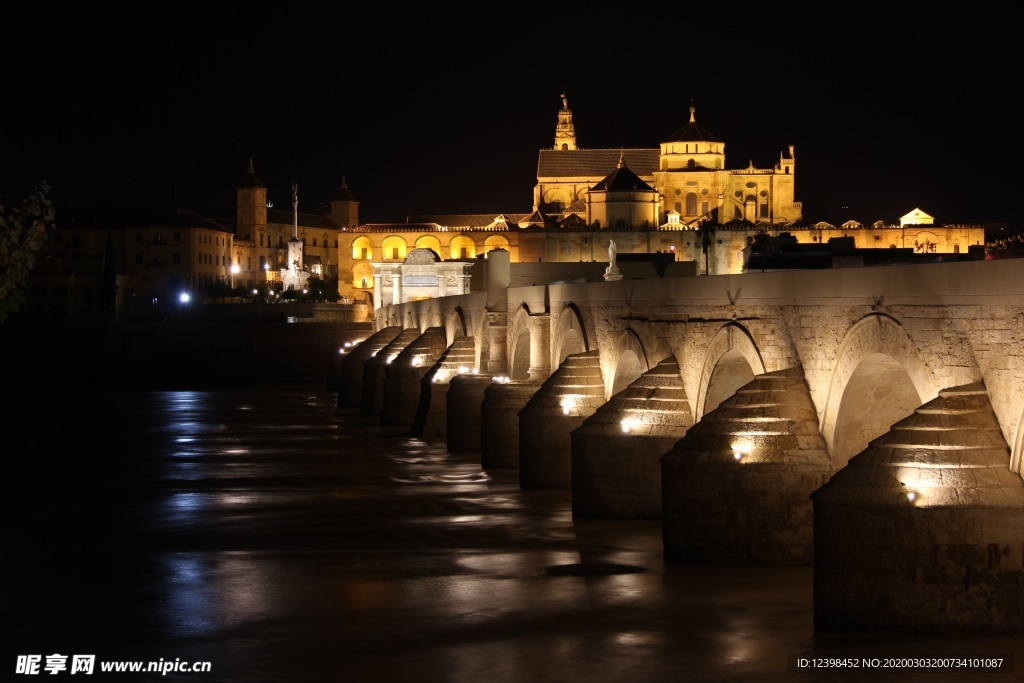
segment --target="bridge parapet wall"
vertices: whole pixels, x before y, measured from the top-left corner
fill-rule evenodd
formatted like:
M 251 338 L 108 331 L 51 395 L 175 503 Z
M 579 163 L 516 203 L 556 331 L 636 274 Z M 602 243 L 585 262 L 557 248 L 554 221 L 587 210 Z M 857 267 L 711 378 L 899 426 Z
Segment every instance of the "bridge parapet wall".
M 824 435 L 828 440 L 844 389 L 855 367 L 874 356 L 891 356 L 911 379 L 922 403 L 937 397 L 939 389 L 983 379 L 1005 440 L 1014 446 L 1012 468 L 1020 472 L 1020 428 L 1024 390 L 1024 284 L 1018 259 L 728 275 L 551 284 L 508 289 L 509 324 L 513 326 L 518 310 L 527 306 L 531 315 L 547 314 L 552 322 L 546 352 L 557 370 L 560 350 L 571 348 L 564 335 L 573 332 L 563 312 L 571 310 L 584 328 L 577 331 L 586 342 L 586 350 L 598 350 L 606 388 L 611 386 L 618 362 L 615 341 L 627 330 L 635 334 L 651 364 L 674 353 L 689 401 L 700 402 L 709 367 L 723 359 L 759 358 L 762 368 L 751 363 L 751 373 L 770 372 L 801 365 Z M 473 322 L 485 313 L 483 292 L 385 307 L 377 312 L 377 325 L 402 324 L 432 316 L 444 321 L 443 309 L 459 306 Z M 729 326 L 736 329 L 732 340 L 748 339 L 753 352 L 725 344 L 726 356 L 713 340 Z M 522 354 L 510 345 L 510 356 Z M 702 417 L 695 402 L 695 419 Z

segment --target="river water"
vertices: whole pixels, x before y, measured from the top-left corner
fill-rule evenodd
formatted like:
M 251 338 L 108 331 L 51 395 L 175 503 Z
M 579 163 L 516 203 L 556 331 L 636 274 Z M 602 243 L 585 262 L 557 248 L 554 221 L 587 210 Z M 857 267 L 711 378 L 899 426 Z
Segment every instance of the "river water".
M 13 680 L 216 681 L 582 682 L 607 681 L 1024 681 L 1024 635 L 954 639 L 814 628 L 811 568 L 681 566 L 664 563 L 658 521 L 572 519 L 570 492 L 521 490 L 516 470 L 482 470 L 478 453 L 448 453 L 443 439 L 423 440 L 380 429 L 375 418 L 338 410 L 336 396 L 320 385 L 245 385 L 190 391 L 119 390 L 51 387 L 7 392 L 4 403 L 7 492 L 4 615 Z M 1013 658 L 1013 671 L 798 668 L 797 658 L 818 662 L 955 655 Z M 95 655 L 95 674 L 24 674 L 26 657 Z M 101 673 L 99 662 L 209 662 L 209 672 Z

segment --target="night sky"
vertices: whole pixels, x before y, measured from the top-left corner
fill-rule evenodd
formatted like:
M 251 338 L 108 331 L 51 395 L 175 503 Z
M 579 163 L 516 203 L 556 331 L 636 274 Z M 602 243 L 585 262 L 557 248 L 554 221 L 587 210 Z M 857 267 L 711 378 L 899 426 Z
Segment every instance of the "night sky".
M 1024 218 L 1019 58 L 1008 34 L 1013 22 L 983 17 L 902 17 L 859 10 L 857 15 L 771 17 L 703 14 L 680 26 L 656 14 L 587 21 L 521 9 L 515 15 L 455 14 L 433 5 L 401 10 L 392 4 L 353 12 L 296 3 L 183 3 L 155 16 L 75 10 L 16 10 L 4 40 L 4 106 L 0 108 L 0 190 L 5 198 L 42 179 L 51 183 L 59 212 L 108 203 L 189 209 L 215 219 L 233 216 L 235 191 L 251 159 L 277 208 L 291 209 L 291 182 L 298 182 L 300 211 L 315 212 L 345 180 L 360 204 L 360 222 L 404 221 L 409 214 L 530 212 L 539 148 L 551 148 L 563 90 L 574 115 L 578 145 L 583 148 L 654 147 L 685 124 L 692 101 L 698 122 L 725 142 L 727 167 L 770 167 L 790 144 L 796 146 L 796 199 L 803 202 L 805 221 L 892 221 L 918 207 L 941 223 L 1016 222 Z

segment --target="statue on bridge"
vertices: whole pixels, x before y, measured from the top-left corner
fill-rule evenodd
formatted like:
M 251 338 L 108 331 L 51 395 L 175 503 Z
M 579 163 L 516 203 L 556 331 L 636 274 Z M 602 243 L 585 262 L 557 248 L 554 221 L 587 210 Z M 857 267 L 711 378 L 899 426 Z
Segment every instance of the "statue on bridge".
M 606 281 L 615 280 L 621 280 L 622 276 L 617 266 L 617 248 L 614 240 L 609 240 L 608 251 L 608 258 L 609 264 L 605 271 L 604 278 Z

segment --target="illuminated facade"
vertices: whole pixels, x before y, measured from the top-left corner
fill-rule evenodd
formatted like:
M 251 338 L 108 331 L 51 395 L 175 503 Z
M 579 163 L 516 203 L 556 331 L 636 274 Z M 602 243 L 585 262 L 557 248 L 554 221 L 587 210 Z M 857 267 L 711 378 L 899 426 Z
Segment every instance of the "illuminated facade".
M 554 148 L 540 151 L 537 184 L 534 190 L 534 206 L 545 214 L 569 211 L 580 213 L 585 209 L 589 218 L 593 208 L 592 190 L 616 167 L 616 162 L 623 162 L 656 192 L 657 214 L 648 225 L 652 227 L 667 222 L 670 211 L 684 225 L 695 226 L 704 221 L 723 223 L 734 220 L 783 224 L 802 221 L 802 205 L 794 200 L 795 163 L 793 146 L 788 147 L 788 156 L 781 154 L 777 165 L 768 169 L 755 168 L 751 162 L 746 168 L 727 170 L 725 143 L 697 122 L 694 107 L 690 107 L 688 122 L 653 149 L 581 149 L 576 144 L 572 113 L 563 94 Z M 641 221 L 630 221 L 630 217 L 621 215 L 601 227 L 622 229 L 646 225 Z

